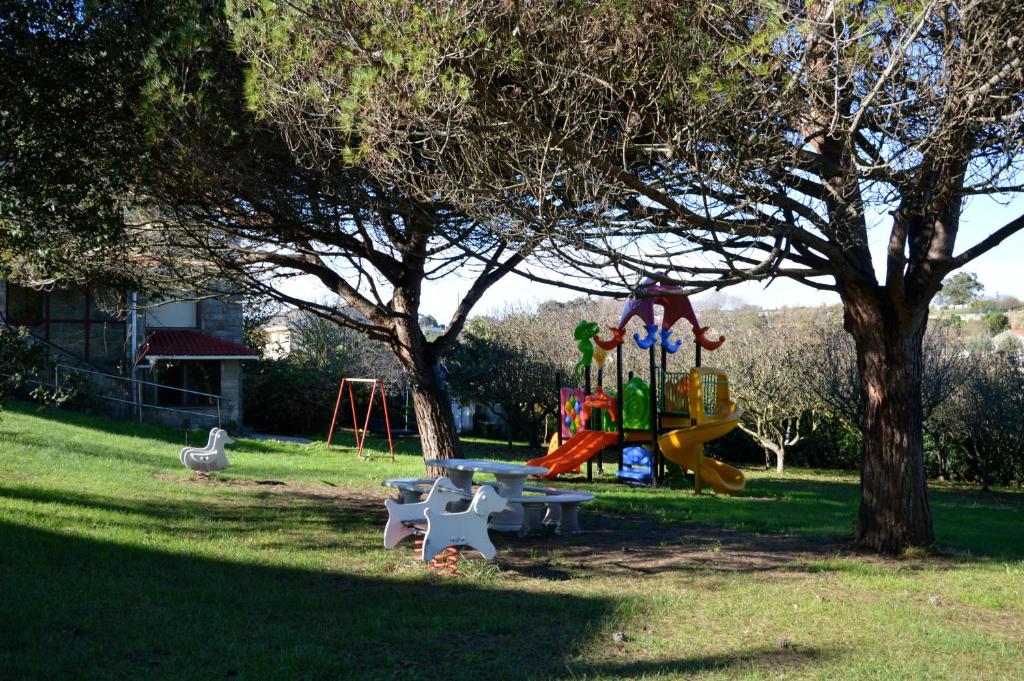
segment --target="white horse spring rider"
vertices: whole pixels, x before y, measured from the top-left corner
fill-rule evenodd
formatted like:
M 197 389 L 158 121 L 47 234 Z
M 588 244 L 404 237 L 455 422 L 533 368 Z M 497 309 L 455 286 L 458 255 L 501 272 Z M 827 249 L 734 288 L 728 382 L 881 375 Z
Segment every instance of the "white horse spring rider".
M 224 450 L 225 445 L 235 442 L 223 428 L 214 428 L 210 430 L 208 442 L 204 448 L 193 447 L 186 447 L 181 450 L 180 457 L 183 464 L 192 471 L 209 472 L 222 470 L 227 468 L 229 463 Z

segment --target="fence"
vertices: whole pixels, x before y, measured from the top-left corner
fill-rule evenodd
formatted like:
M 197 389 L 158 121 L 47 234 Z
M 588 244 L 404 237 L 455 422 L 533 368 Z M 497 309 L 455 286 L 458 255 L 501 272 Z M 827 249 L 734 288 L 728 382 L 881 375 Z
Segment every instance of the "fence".
M 124 407 L 124 414 L 144 422 L 146 412 L 174 413 L 215 422 L 217 426 L 221 427 L 221 395 L 164 385 L 151 381 L 116 375 L 64 364 L 56 364 L 54 368 L 54 383 L 31 379 L 30 383 L 60 389 L 67 386 L 70 376 L 82 375 L 94 389 L 82 391 L 86 396 Z M 184 409 L 145 403 L 144 389 L 147 385 L 159 391 L 168 391 L 208 398 L 214 403 L 215 412 Z M 107 390 L 103 390 L 103 383 L 107 383 Z

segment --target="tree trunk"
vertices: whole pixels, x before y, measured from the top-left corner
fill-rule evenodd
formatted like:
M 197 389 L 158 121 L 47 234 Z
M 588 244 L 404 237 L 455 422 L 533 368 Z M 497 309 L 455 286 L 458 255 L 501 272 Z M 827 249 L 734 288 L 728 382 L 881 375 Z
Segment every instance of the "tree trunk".
M 765 470 L 771 470 L 772 466 L 772 456 L 775 456 L 775 467 L 777 473 L 782 473 L 784 469 L 785 453 L 785 435 L 782 436 L 782 442 L 780 443 L 771 438 L 760 426 L 754 429 L 746 427 L 741 422 L 740 430 L 751 436 L 762 448 L 765 456 Z
M 421 447 L 424 460 L 461 458 L 462 450 L 456 431 L 451 405 L 440 367 L 436 346 L 426 341 L 418 322 L 418 290 L 398 290 L 395 294 L 394 305 L 400 313 L 393 321 L 394 338 L 392 348 L 409 378 Z M 443 469 L 427 467 L 428 475 L 438 477 L 446 474 Z
M 861 384 L 862 428 L 863 450 L 858 542 L 875 551 L 896 554 L 908 547 L 932 545 L 934 540 L 924 467 L 923 414 L 921 398 L 922 342 L 927 320 L 927 309 L 916 312 L 898 309 L 888 301 L 851 299 L 846 297 L 845 325 L 856 341 Z
M 986 456 L 982 456 L 975 441 L 971 446 L 975 459 L 978 463 L 979 474 L 981 486 L 981 491 L 986 492 L 990 491 L 990 485 L 989 464 Z
M 424 460 L 461 458 L 461 446 L 457 436 L 451 406 L 447 394 L 435 384 L 413 383 L 412 392 L 417 424 Z M 432 476 L 444 475 L 443 469 L 428 468 L 428 473 Z

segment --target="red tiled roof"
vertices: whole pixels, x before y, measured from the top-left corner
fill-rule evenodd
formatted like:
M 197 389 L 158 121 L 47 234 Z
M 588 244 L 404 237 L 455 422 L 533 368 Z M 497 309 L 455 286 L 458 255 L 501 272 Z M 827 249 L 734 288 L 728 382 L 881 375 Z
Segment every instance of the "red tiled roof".
M 258 353 L 240 344 L 214 337 L 193 329 L 156 329 L 148 332 L 141 350 L 142 357 L 154 357 L 179 358 L 194 357 L 221 358 L 258 358 Z

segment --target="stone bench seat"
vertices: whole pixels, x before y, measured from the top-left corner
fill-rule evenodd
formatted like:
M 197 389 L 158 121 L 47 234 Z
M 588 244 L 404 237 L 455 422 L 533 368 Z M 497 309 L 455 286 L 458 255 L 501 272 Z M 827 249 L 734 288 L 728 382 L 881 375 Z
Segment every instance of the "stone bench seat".
M 524 492 L 532 493 L 516 497 L 510 497 L 507 502 L 522 504 L 524 511 L 522 534 L 536 534 L 542 532 L 545 527 L 554 527 L 555 534 L 560 535 L 582 533 L 578 520 L 578 512 L 580 504 L 592 501 L 595 497 L 592 493 L 538 486 L 524 486 Z
M 465 492 L 455 487 L 449 478 L 438 478 L 433 483 L 425 501 L 412 503 L 399 503 L 389 498 L 384 501 L 389 516 L 384 533 L 384 548 L 393 548 L 406 537 L 416 534 L 423 534 L 421 561 L 430 561 L 448 546 L 466 546 L 476 549 L 488 560 L 493 558 L 496 550 L 487 533 L 489 516 L 507 509 L 507 501 L 491 487 L 481 487 L 471 496 L 472 500 L 464 511 L 448 512 L 447 507 L 467 496 Z M 391 480 L 389 485 L 398 488 L 416 488 L 418 484 L 413 478 L 400 481 Z
M 507 498 L 508 503 L 522 505 L 524 515 L 520 535 L 541 534 L 545 528 L 553 528 L 556 535 L 578 534 L 582 531 L 579 524 L 578 513 L 580 504 L 591 501 L 596 497 L 591 493 L 550 487 L 525 485 L 522 490 L 527 494 Z M 397 478 L 382 481 L 382 485 L 399 491 L 399 504 L 418 504 L 430 490 L 435 480 L 430 478 Z M 473 495 L 455 490 L 446 490 L 453 495 L 461 497 L 461 501 L 451 506 L 451 510 L 464 510 Z M 418 517 L 413 521 L 407 521 L 408 525 L 422 527 L 426 519 Z M 497 488 L 498 482 L 483 482 L 482 486 Z
M 394 479 L 386 479 L 381 482 L 382 486 L 388 487 L 399 491 L 399 496 L 397 500 L 400 503 L 416 503 L 422 500 L 423 495 L 428 494 L 434 484 L 435 478 L 396 478 Z M 466 498 L 472 498 L 472 495 L 466 495 Z

